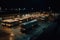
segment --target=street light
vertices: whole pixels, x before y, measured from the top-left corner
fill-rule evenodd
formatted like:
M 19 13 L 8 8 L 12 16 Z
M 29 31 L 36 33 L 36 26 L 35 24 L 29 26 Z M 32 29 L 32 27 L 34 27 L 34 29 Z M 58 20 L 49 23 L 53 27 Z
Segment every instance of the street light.
M 20 10 L 21 10 L 19 7 L 19 12 L 20 14 Z
M 26 8 L 23 8 L 24 11 Z
M 19 9 L 14 9 L 17 10 Z
M 20 7 L 19 10 L 21 10 Z
M 32 10 L 34 9 L 32 8 L 31 8 Z
M 51 7 L 49 5 L 48 10 L 49 8 L 49 13 L 51 16 Z
M 13 10 L 13 8 L 9 9 L 12 10 Z
M 21 8 L 19 8 L 19 14 L 20 16 L 20 12 Z
M 50 5 L 49 8 L 48 6 L 49 10 L 51 9 Z
M 7 10 L 7 8 L 4 9 Z

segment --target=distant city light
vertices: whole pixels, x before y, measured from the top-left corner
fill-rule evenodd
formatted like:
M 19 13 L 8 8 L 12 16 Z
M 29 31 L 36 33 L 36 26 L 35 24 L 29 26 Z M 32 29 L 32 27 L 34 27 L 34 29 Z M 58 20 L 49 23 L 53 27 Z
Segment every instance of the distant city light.
M 7 10 L 7 8 L 4 9 Z
M 19 9 L 14 9 L 17 10 Z
M 45 11 L 42 12 L 45 13 Z
M 19 10 L 21 10 L 20 7 Z
M 13 10 L 13 8 L 9 9 L 12 10 Z
M 31 8 L 32 10 L 34 9 L 32 8 Z
M 23 18 L 25 15 L 22 15 Z
M 51 9 L 50 5 L 49 8 L 48 6 L 49 10 Z
M 26 8 L 23 8 L 24 11 Z

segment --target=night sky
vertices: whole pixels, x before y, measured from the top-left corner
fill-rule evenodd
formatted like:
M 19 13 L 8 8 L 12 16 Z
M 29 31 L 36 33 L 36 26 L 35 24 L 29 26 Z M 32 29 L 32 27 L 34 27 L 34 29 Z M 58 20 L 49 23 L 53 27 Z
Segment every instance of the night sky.
M 49 5 L 50 5 L 52 10 L 54 10 L 59 11 L 60 9 L 59 3 L 60 4 L 59 0 L 0 0 L 0 6 L 4 8 L 20 8 L 18 7 L 22 8 L 26 7 L 24 8 L 33 8 L 31 7 L 35 8 L 44 9 L 48 9 Z
M 47 1 L 45 0 L 7 0 L 5 1 L 1 0 L 0 3 L 3 7 L 42 7 L 45 6 L 43 7 L 47 6 Z

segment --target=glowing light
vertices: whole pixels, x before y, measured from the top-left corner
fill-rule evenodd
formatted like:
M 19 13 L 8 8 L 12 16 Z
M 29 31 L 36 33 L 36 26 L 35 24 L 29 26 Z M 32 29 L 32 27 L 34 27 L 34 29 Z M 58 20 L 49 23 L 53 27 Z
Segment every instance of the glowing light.
M 7 8 L 4 9 L 7 10 Z
M 24 11 L 26 8 L 23 8 Z
M 13 10 L 13 8 L 9 9 L 12 10 Z
M 17 10 L 19 9 L 14 9 Z
M 1 6 L 0 9 L 1 11 Z
M 32 10 L 34 9 L 32 8 L 31 8 Z
M 21 10 L 20 7 L 19 10 Z

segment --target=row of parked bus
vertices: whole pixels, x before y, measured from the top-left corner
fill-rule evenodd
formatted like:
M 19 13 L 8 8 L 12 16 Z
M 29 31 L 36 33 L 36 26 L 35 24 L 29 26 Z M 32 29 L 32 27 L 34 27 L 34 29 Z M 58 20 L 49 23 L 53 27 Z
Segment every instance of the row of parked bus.
M 25 33 L 23 32 L 27 33 L 28 32 L 29 34 L 29 31 L 37 27 L 38 25 L 38 23 L 41 19 L 43 21 L 47 21 L 49 17 L 49 14 L 35 14 L 32 16 L 28 16 L 21 18 L 16 18 L 10 19 L 2 20 L 2 26 L 5 27 L 12 28 L 16 28 L 16 26 L 20 25 L 21 29 L 22 32 Z M 38 22 L 38 20 L 39 20 L 39 21 Z

